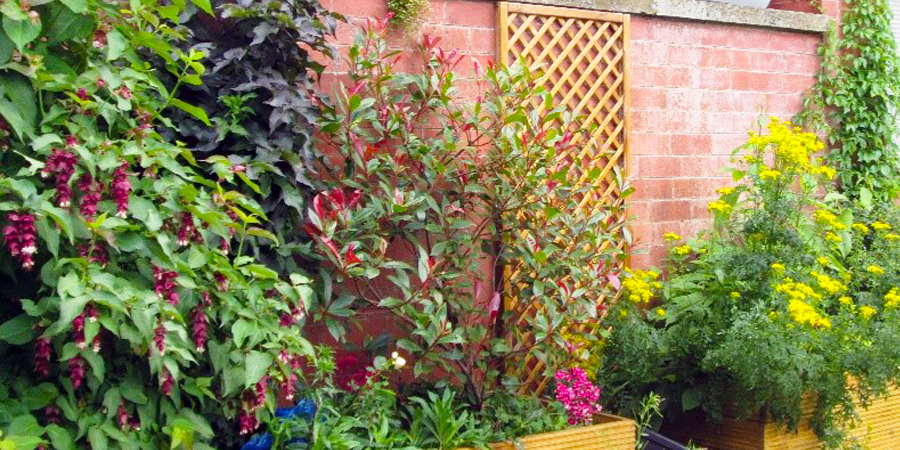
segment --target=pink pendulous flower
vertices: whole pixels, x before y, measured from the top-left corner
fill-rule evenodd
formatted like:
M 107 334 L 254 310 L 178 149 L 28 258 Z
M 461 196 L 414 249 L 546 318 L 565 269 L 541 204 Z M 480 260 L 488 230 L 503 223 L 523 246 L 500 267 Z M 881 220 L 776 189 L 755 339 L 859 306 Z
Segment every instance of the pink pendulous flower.
M 72 339 L 77 348 L 84 350 L 87 346 L 84 330 L 84 327 L 86 318 L 83 312 L 75 317 L 72 322 Z
M 92 43 L 93 47 L 99 49 L 104 48 L 107 44 L 107 31 L 101 27 L 94 31 L 92 38 Z
M 50 363 L 52 356 L 52 347 L 50 339 L 46 337 L 40 337 L 35 341 L 34 354 L 34 371 L 38 378 L 44 378 L 48 376 L 50 371 Z
M 280 386 L 280 391 L 284 398 L 288 400 L 293 400 L 296 392 L 296 387 L 298 380 L 298 376 L 294 372 L 290 371 L 285 371 L 285 377 Z
M 163 374 L 161 378 L 161 392 L 167 396 L 171 394 L 175 382 L 174 378 L 169 371 L 164 369 Z
M 80 100 L 85 101 L 86 101 L 91 97 L 85 88 L 80 88 L 76 90 L 76 95 Z
M 154 290 L 160 298 L 164 299 L 173 306 L 178 304 L 179 300 L 179 295 L 177 291 L 177 287 L 175 280 L 178 276 L 177 272 L 165 270 L 155 266 L 153 268 Z
M 165 353 L 166 345 L 166 329 L 162 321 L 159 321 L 158 324 L 154 330 L 153 340 L 155 347 L 162 356 Z
M 62 412 L 57 406 L 53 405 L 47 405 L 43 410 L 44 419 L 47 424 L 57 424 L 61 423 L 62 419 Z
M 109 189 L 112 198 L 117 206 L 117 216 L 123 218 L 127 216 L 129 204 L 129 198 L 132 188 L 131 183 L 128 177 L 128 172 L 130 168 L 128 162 L 123 162 L 113 173 L 113 178 Z
M 246 435 L 251 433 L 256 430 L 259 425 L 258 420 L 254 411 L 243 410 L 238 414 L 239 430 L 239 435 Z
M 95 263 L 104 267 L 108 265 L 109 261 L 109 255 L 106 247 L 103 242 L 98 241 L 85 244 L 79 245 L 77 249 L 80 257 L 87 259 L 91 263 Z
M 52 175 L 54 178 L 56 190 L 56 199 L 57 205 L 64 208 L 69 206 L 71 202 L 72 192 L 69 182 L 74 172 L 78 160 L 77 156 L 73 153 L 63 149 L 54 149 L 45 162 L 45 165 L 41 172 L 42 177 L 46 178 Z
M 100 183 L 95 181 L 89 173 L 85 173 L 76 181 L 76 185 L 81 193 L 81 200 L 79 204 L 79 211 L 86 219 L 91 220 L 96 216 L 98 205 L 102 198 L 103 187 Z
M 224 292 L 228 291 L 229 283 L 228 278 L 223 274 L 219 272 L 214 273 L 214 277 L 217 288 L 220 292 Z
M 8 225 L 3 228 L 4 239 L 11 256 L 18 259 L 24 269 L 29 271 L 34 265 L 33 255 L 37 252 L 37 244 L 36 229 L 34 223 L 34 216 L 26 213 L 9 213 L 7 216 Z
M 556 400 L 562 404 L 568 413 L 568 423 L 573 424 L 584 424 L 591 423 L 595 415 L 601 412 L 602 408 L 599 404 L 601 390 L 589 380 L 585 371 L 579 367 L 559 370 L 555 375 L 556 387 Z
M 68 360 L 69 376 L 71 382 L 74 390 L 78 390 L 83 383 L 86 373 L 86 361 L 80 356 L 77 355 Z
M 197 352 L 201 353 L 205 351 L 206 344 L 208 333 L 208 327 L 209 321 L 203 306 L 202 304 L 195 307 L 191 315 L 192 331 L 192 336 Z
M 126 408 L 124 403 L 120 403 L 116 413 L 117 421 L 119 425 L 122 430 L 126 431 L 130 429 L 131 418 Z
M 256 384 L 254 388 L 254 395 L 252 404 L 252 408 L 255 409 L 262 408 L 265 404 L 268 387 L 269 378 L 267 375 L 262 377 Z
M 184 212 L 181 216 L 182 221 L 177 233 L 177 244 L 180 246 L 185 246 L 189 244 L 197 232 L 192 214 L 188 212 Z

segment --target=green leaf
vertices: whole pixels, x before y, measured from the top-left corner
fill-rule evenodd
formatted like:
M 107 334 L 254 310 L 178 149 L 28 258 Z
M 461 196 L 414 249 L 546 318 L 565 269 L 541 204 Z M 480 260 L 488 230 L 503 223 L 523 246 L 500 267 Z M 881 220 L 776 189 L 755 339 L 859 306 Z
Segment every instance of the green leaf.
M 65 429 L 55 424 L 50 424 L 45 428 L 54 449 L 61 450 L 75 450 L 75 443 L 69 432 Z
M 700 406 L 701 400 L 701 396 L 699 392 L 695 389 L 690 388 L 684 391 L 681 398 L 682 406 L 683 411 L 687 411 L 692 410 Z
M 49 383 L 42 383 L 40 384 L 29 388 L 23 393 L 22 397 L 29 410 L 35 410 L 47 406 L 57 397 L 59 393 L 56 387 Z
M 128 45 L 127 39 L 118 31 L 114 30 L 107 34 L 107 60 L 112 61 L 118 59 L 124 52 Z
M 15 48 L 15 44 L 7 37 L 5 33 L 0 33 L 0 64 L 4 64 L 10 60 L 12 53 Z
M 206 111 L 199 107 L 192 105 L 181 100 L 173 97 L 170 101 L 170 104 L 186 112 L 199 120 L 208 126 L 213 126 L 209 119 Z
M 88 441 L 90 442 L 92 450 L 106 450 L 108 447 L 108 439 L 106 435 L 100 428 L 96 427 L 90 427 L 88 431 Z
M 245 360 L 245 387 L 251 386 L 257 383 L 266 373 L 273 363 L 273 357 L 267 353 L 256 351 L 251 351 Z
M 37 102 L 30 82 L 24 77 L 15 73 L 8 72 L 0 76 L 0 86 L 2 86 L 2 95 L 0 95 L 0 113 L 6 120 L 20 138 L 33 134 L 37 119 Z
M 243 343 L 247 337 L 256 332 L 256 326 L 250 322 L 243 319 L 240 319 L 234 323 L 231 328 L 234 343 L 236 347 L 242 347 Z
M 35 333 L 34 329 L 35 319 L 25 314 L 21 314 L 13 318 L 0 325 L 0 339 L 12 345 L 24 345 L 34 339 Z
M 34 40 L 40 35 L 41 29 L 41 22 L 39 19 L 36 23 L 32 23 L 31 20 L 11 20 L 8 16 L 4 16 L 2 22 L 3 28 L 9 38 L 16 46 L 20 51 L 24 50 L 26 45 Z
M 163 223 L 162 219 L 157 209 L 153 203 L 145 198 L 136 196 L 131 196 L 129 203 L 129 208 L 135 218 L 142 221 L 150 231 L 157 231 L 162 227 Z
M 76 13 L 86 13 L 88 8 L 87 4 L 87 0 L 59 0 L 72 11 Z
M 70 8 L 62 7 L 58 5 L 53 5 L 54 13 L 51 14 L 44 28 L 43 34 L 46 36 L 48 44 L 52 45 L 80 37 L 87 37 L 91 32 L 93 28 L 93 21 L 90 17 L 72 12 Z M 69 0 L 72 1 L 80 1 L 78 0 Z
M 194 5 L 195 5 L 203 11 L 210 15 L 214 15 L 211 5 L 210 0 L 191 0 Z
M 81 353 L 85 360 L 87 360 L 92 369 L 94 375 L 95 375 L 102 383 L 105 377 L 105 361 L 99 354 L 92 351 L 83 351 Z
M 146 404 L 148 399 L 144 393 L 141 385 L 131 378 L 127 378 L 123 383 L 119 385 L 119 389 L 123 397 L 129 401 L 141 405 Z

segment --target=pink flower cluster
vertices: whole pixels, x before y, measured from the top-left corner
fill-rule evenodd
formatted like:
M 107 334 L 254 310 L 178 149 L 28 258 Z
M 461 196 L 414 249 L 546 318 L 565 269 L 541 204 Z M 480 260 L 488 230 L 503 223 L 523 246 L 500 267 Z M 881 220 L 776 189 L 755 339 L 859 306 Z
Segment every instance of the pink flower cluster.
M 279 361 L 288 366 L 287 370 L 284 373 L 285 376 L 280 386 L 280 391 L 286 400 L 293 400 L 295 395 L 298 378 L 296 374 L 301 369 L 301 357 L 297 355 L 292 355 L 285 350 L 281 350 L 278 357 Z
M 34 266 L 34 262 L 33 255 L 37 252 L 36 239 L 36 229 L 34 223 L 34 218 L 31 214 L 19 213 L 9 213 L 7 217 L 8 224 L 3 229 L 4 238 L 11 255 L 20 261 L 24 269 L 29 270 Z
M 159 321 L 157 326 L 154 330 L 153 342 L 155 346 L 161 355 L 165 354 L 166 344 L 166 329 L 162 321 Z
M 569 417 L 567 421 L 571 424 L 587 424 L 592 422 L 593 416 L 601 412 L 602 408 L 599 404 L 601 389 L 590 381 L 582 368 L 575 367 L 560 370 L 555 374 L 556 388 L 556 398 L 565 408 Z
M 171 394 L 175 382 L 174 378 L 168 370 L 164 369 L 163 368 L 163 372 L 161 384 L 161 390 L 163 394 L 167 396 Z
M 243 397 L 243 406 L 241 411 L 238 415 L 239 429 L 239 434 L 244 435 L 253 432 L 259 425 L 259 421 L 256 415 L 256 411 L 264 406 L 268 389 L 269 376 L 263 376 L 263 378 L 257 383 L 252 391 L 245 391 Z
M 82 384 L 86 374 L 86 362 L 81 356 L 77 355 L 68 360 L 69 376 L 74 390 L 78 390 Z
M 154 287 L 155 292 L 162 298 L 172 305 L 177 305 L 179 301 L 179 296 L 175 282 L 178 275 L 177 272 L 165 270 L 157 267 L 153 267 Z
M 184 212 L 182 215 L 182 221 L 177 233 L 177 242 L 179 246 L 186 246 L 192 241 L 199 243 L 203 242 L 202 236 L 194 223 L 194 219 L 192 214 L 188 212 Z
M 69 182 L 75 170 L 75 166 L 78 160 L 76 155 L 66 150 L 60 149 L 54 149 L 45 162 L 45 165 L 41 172 L 42 177 L 46 178 L 53 175 L 57 191 L 56 196 L 57 205 L 64 208 L 68 207 L 71 203 L 72 191 Z
M 129 203 L 129 197 L 132 187 L 128 175 L 128 170 L 131 168 L 127 162 L 123 162 L 113 173 L 113 179 L 110 188 L 110 193 L 117 206 L 117 216 L 124 218 L 127 214 Z
M 205 309 L 213 304 L 209 292 L 204 292 L 200 303 L 196 306 L 191 314 L 192 328 L 192 336 L 197 352 L 202 353 L 205 349 L 207 339 L 209 322 Z
M 50 362 L 52 355 L 52 348 L 50 339 L 46 337 L 41 337 L 35 340 L 34 357 L 34 373 L 40 378 L 44 378 L 48 376 L 50 371 Z
M 82 195 L 81 201 L 79 205 L 79 211 L 86 219 L 91 220 L 96 216 L 98 205 L 102 197 L 103 187 L 101 183 L 95 181 L 89 173 L 85 173 L 77 180 L 76 184 Z
M 101 242 L 90 242 L 92 243 L 79 245 L 77 249 L 80 256 L 88 260 L 89 262 L 98 264 L 105 267 L 109 262 L 109 256 L 106 246 Z

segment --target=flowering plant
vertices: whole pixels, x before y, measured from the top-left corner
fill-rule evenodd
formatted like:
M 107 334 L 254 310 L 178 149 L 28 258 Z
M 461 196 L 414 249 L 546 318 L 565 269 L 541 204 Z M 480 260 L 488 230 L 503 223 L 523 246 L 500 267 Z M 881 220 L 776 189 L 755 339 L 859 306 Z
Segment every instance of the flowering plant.
M 399 327 L 397 345 L 408 356 L 415 376 L 441 368 L 465 386 L 467 395 L 477 407 L 525 355 L 540 358 L 548 377 L 573 358 L 570 340 L 597 341 L 590 329 L 578 325 L 597 322 L 613 292 L 607 279 L 614 278 L 624 254 L 616 243 L 627 241 L 622 206 L 616 202 L 597 213 L 578 206 L 597 189 L 593 183 L 582 183 L 567 170 L 573 159 L 575 142 L 588 138 L 570 130 L 564 110 L 552 107 L 551 95 L 533 88 L 534 75 L 521 64 L 508 68 L 474 66 L 480 77 L 477 99 L 461 99 L 453 74 L 463 56 L 440 49 L 435 38 L 424 36 L 420 72 L 394 73 L 395 62 L 406 55 L 390 51 L 383 37 L 386 22 L 371 22 L 349 50 L 350 82 L 323 111 L 323 144 L 334 163 L 322 181 L 330 187 L 314 197 L 305 230 L 313 241 L 313 255 L 330 268 L 322 294 L 310 315 L 325 322 L 336 338 L 342 338 L 346 319 L 373 307 L 391 313 Z M 627 196 L 629 190 L 619 178 L 608 185 Z M 534 112 L 536 100 L 546 107 Z
M 741 157 L 742 168 L 732 170 L 737 185 L 718 189 L 719 197 L 708 205 L 715 224 L 696 239 L 685 240 L 674 234 L 666 236 L 672 244 L 668 278 L 653 286 L 652 277 L 638 271 L 624 285 L 629 302 L 621 302 L 621 314 L 614 314 L 614 334 L 606 350 L 606 364 L 599 379 L 615 389 L 608 394 L 617 408 L 632 409 L 633 403 L 652 389 L 675 401 L 671 405 L 678 412 L 701 408 L 710 418 L 721 419 L 727 406 L 744 418 L 764 408 L 775 420 L 795 427 L 801 416 L 801 404 L 806 395 L 816 394 L 817 406 L 812 424 L 822 438 L 834 445 L 841 441 L 840 424 L 853 418 L 855 401 L 864 403 L 887 390 L 888 383 L 900 379 L 900 355 L 893 350 L 900 342 L 900 315 L 892 293 L 900 280 L 896 262 L 900 254 L 900 243 L 892 237 L 897 207 L 865 212 L 831 189 L 835 171 L 814 156 L 823 146 L 816 137 L 780 120 L 771 119 L 764 134 L 752 133 Z M 639 347 L 646 350 L 639 362 L 630 355 Z M 635 308 L 635 302 L 657 305 L 656 309 Z
M 568 422 L 573 425 L 578 424 L 588 424 L 592 422 L 595 415 L 603 411 L 599 403 L 601 390 L 589 380 L 586 372 L 580 367 L 559 370 L 555 375 L 556 389 L 556 400 L 562 404 L 568 413 Z
M 176 108 L 207 123 L 205 112 L 176 98 L 177 86 L 199 83 L 204 53 L 171 45 L 181 32 L 172 22 L 186 8 L 202 8 L 211 13 L 208 1 L 178 2 L 163 6 L 153 2 L 81 1 L 45 1 L 32 10 L 28 2 L 10 1 L 0 8 L 4 23 L 3 44 L 0 98 L 2 165 L 0 200 L 3 224 L 2 287 L 7 294 L 0 311 L 0 425 L 20 449 L 38 446 L 106 448 L 111 441 L 125 448 L 162 448 L 188 444 L 227 446 L 238 433 L 249 433 L 271 413 L 276 388 L 287 395 L 296 387 L 300 360 L 316 356 L 298 328 L 313 292 L 308 278 L 296 274 L 285 280 L 244 252 L 248 236 L 266 236 L 259 227 L 266 217 L 257 202 L 223 179 L 205 179 L 189 148 L 163 138 L 159 129 L 173 125 L 167 117 Z M 168 90 L 147 63 L 150 53 L 178 78 L 174 88 Z

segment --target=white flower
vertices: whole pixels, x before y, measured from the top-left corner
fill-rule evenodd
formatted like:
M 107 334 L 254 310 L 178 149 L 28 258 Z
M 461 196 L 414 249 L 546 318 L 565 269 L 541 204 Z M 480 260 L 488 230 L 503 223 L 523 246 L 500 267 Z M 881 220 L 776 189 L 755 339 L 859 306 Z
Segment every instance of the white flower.
M 406 364 L 406 360 L 402 357 L 400 356 L 398 352 L 394 351 L 391 355 L 392 362 L 394 367 L 398 369 L 403 368 Z

